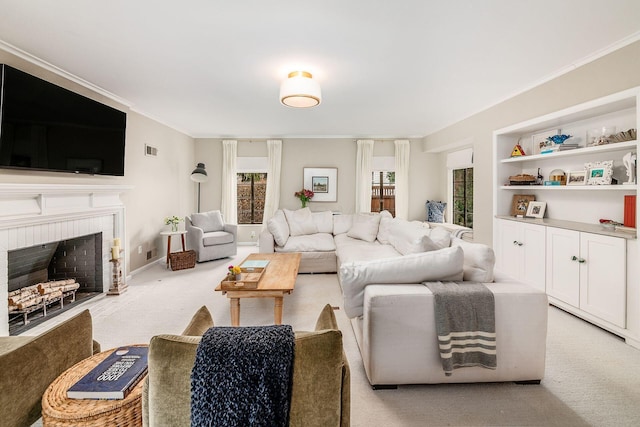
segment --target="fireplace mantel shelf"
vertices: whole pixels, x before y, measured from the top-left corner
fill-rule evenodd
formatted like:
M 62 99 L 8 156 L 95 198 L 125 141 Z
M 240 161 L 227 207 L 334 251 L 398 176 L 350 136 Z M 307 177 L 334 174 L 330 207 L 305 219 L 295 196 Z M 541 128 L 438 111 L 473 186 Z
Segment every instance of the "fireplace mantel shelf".
M 72 184 L 32 184 L 0 183 L 0 228 L 9 228 L 29 224 L 49 222 L 54 221 L 59 218 L 71 219 L 84 217 L 102 212 L 106 212 L 123 206 L 120 195 L 134 187 L 126 185 L 94 185 Z

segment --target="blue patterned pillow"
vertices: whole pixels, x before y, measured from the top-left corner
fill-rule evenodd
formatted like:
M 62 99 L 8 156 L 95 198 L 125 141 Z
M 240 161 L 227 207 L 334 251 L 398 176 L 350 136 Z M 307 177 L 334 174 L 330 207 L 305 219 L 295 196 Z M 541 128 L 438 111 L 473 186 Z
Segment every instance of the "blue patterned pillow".
M 444 213 L 446 209 L 446 203 L 439 201 L 429 201 L 429 199 L 426 203 L 427 218 L 427 222 L 444 223 Z

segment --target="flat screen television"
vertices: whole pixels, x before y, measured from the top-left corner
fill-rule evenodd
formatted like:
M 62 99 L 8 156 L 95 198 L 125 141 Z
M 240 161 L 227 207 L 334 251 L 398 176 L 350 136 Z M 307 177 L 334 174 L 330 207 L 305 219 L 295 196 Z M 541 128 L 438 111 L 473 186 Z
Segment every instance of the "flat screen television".
M 0 64 L 1 78 L 0 85 L 0 168 L 51 171 L 119 176 L 124 176 L 126 113 L 6 65 Z

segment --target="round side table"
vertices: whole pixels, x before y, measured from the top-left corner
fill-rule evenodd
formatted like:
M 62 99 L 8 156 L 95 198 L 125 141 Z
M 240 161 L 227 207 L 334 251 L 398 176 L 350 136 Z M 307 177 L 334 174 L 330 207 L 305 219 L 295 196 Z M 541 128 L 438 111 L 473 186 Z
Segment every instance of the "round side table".
M 49 385 L 42 398 L 42 415 L 43 427 L 58 426 L 94 427 L 103 426 L 142 426 L 142 394 L 145 377 L 140 380 L 124 399 L 110 400 L 76 399 L 67 398 L 67 390 L 81 378 L 97 365 L 116 349 L 112 349 L 94 355 L 79 362 L 64 372 Z

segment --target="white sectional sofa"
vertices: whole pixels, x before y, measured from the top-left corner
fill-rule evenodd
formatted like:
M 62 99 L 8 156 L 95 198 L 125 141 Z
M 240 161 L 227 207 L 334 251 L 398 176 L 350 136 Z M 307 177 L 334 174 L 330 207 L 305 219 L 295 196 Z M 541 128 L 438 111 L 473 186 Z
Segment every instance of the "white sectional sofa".
M 389 213 L 333 215 L 329 212 L 310 212 L 308 208 L 295 211 L 280 210 L 269 222 L 259 239 L 260 252 L 302 252 L 300 272 L 314 273 L 337 272 L 344 298 L 344 309 L 352 324 L 361 353 L 367 377 L 374 387 L 386 387 L 407 384 L 513 381 L 524 382 L 538 382 L 544 377 L 545 363 L 548 300 L 545 293 L 493 271 L 495 258 L 492 249 L 485 245 L 464 241 L 454 237 L 443 227 L 430 227 L 425 223 L 393 219 Z M 494 293 L 498 364 L 496 370 L 477 367 L 457 368 L 451 376 L 446 376 L 442 367 L 436 336 L 433 294 L 422 282 L 461 280 L 482 282 Z

